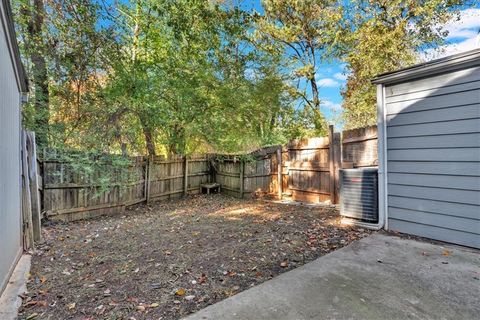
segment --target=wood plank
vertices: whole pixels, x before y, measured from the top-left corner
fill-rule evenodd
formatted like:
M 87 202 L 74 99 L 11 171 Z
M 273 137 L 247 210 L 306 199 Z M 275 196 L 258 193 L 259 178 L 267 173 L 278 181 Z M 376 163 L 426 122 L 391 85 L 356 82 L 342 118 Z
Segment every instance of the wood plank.
M 330 124 L 329 129 L 329 142 L 330 140 L 329 149 L 329 183 L 330 197 L 330 201 L 335 204 L 335 174 L 334 143 L 334 126 Z
M 22 205 L 23 219 L 22 219 L 23 230 L 24 250 L 34 249 L 34 239 L 32 222 L 31 201 L 31 197 L 30 193 L 29 182 L 27 144 L 27 138 L 26 131 L 22 129 L 21 134 L 21 141 L 22 171 Z
M 239 188 L 240 198 L 243 198 L 244 196 L 244 176 L 245 162 L 242 160 L 241 159 L 240 166 L 239 183 Z
M 277 156 L 277 193 L 278 199 L 282 199 L 283 190 L 282 175 L 282 165 L 283 167 L 282 158 L 282 151 L 281 147 L 277 149 L 276 158 Z
M 188 159 L 186 156 L 184 159 L 183 168 L 184 172 L 183 173 L 183 184 L 184 196 L 187 196 L 188 194 L 188 176 L 189 178 L 188 169 Z
M 29 185 L 31 197 L 31 204 L 32 220 L 34 242 L 42 242 L 41 221 L 41 201 L 39 191 L 39 187 L 37 177 L 38 172 L 37 163 L 36 141 L 34 132 L 26 132 L 27 144 L 28 167 L 29 167 L 28 173 L 29 177 Z
M 300 191 L 306 193 L 312 193 L 316 194 L 329 195 L 330 197 L 330 192 L 327 192 L 319 189 L 309 188 L 301 188 L 290 186 L 290 190 Z
M 335 204 L 340 203 L 340 175 L 339 171 L 341 167 L 341 149 L 342 145 L 341 138 L 341 134 L 339 133 L 335 133 L 334 136 L 334 142 L 333 146 L 334 150 L 334 175 L 333 179 L 335 180 L 334 186 L 335 184 L 335 194 L 333 203 Z

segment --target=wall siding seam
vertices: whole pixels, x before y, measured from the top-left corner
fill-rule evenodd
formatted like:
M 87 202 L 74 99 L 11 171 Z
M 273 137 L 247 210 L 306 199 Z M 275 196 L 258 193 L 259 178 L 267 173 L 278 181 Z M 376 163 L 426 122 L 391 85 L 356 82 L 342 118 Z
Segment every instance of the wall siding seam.
M 405 172 L 396 172 L 392 171 L 388 173 L 405 175 L 406 174 L 417 175 L 436 176 L 447 176 L 452 177 L 450 176 L 457 177 L 470 177 L 475 178 L 480 177 L 480 176 L 470 175 L 461 175 L 453 174 L 435 173 L 423 173 Z
M 420 212 L 428 213 L 433 214 L 461 219 L 467 220 L 480 221 L 480 217 L 476 218 L 475 218 L 460 216 L 453 214 L 449 214 L 438 212 L 436 212 L 425 210 L 414 209 L 406 207 L 402 207 L 393 205 L 389 205 L 389 208 L 393 208 L 397 209 L 413 211 Z
M 411 91 L 409 91 L 405 93 L 402 93 L 389 95 L 385 98 L 387 99 L 404 95 L 409 94 L 413 94 L 428 91 L 436 90 L 445 88 L 449 88 L 457 86 L 478 82 L 480 83 L 480 80 L 478 80 L 474 79 L 476 80 L 471 80 L 463 82 L 455 83 L 449 85 L 434 87 L 430 87 L 427 89 L 423 89 Z M 450 93 L 454 93 L 458 91 L 454 91 Z
M 406 102 L 418 100 L 423 100 L 427 98 L 432 98 L 439 97 L 461 93 L 478 90 L 480 89 L 480 86 L 472 88 L 467 89 L 463 87 L 463 90 L 452 91 L 450 92 L 445 92 L 423 96 L 419 96 L 418 98 L 407 98 L 399 100 L 391 101 L 387 101 L 389 100 L 393 100 L 390 98 L 395 98 L 391 96 L 386 98 L 386 103 L 388 104 L 392 104 L 402 102 Z M 415 93 L 430 91 L 433 89 L 428 89 L 417 92 Z M 480 81 L 473 81 L 466 83 L 467 84 L 472 83 L 476 83 L 474 82 L 480 83 Z M 406 94 L 401 94 L 404 95 L 409 95 L 413 93 L 404 93 Z
M 456 104 L 438 107 L 438 106 L 434 107 L 417 110 L 411 110 L 407 111 L 401 110 L 397 112 L 391 112 L 388 111 L 388 107 L 392 105 L 386 104 L 387 111 L 386 116 L 392 116 L 402 114 L 409 114 L 427 111 L 441 110 L 468 106 L 477 105 L 478 103 L 477 101 L 465 103 L 460 103 L 464 101 L 457 101 L 459 100 L 455 101 Z M 404 108 L 408 110 L 408 107 Z
M 469 189 L 465 189 L 456 187 L 440 187 L 428 185 L 411 184 L 401 183 L 394 183 L 392 182 L 388 184 L 391 185 L 401 186 L 410 187 L 419 187 L 437 189 L 452 190 L 459 191 L 463 191 L 480 192 L 480 190 L 468 188 Z
M 478 117 L 471 117 L 454 119 L 444 120 L 432 121 L 422 122 L 418 122 L 407 124 L 398 124 L 388 125 L 389 128 L 396 127 L 412 126 L 419 125 L 429 124 L 436 123 L 452 122 L 470 120 L 474 120 L 479 119 L 480 121 L 480 116 L 476 116 Z
M 398 218 L 394 218 L 390 216 L 389 220 L 400 221 L 410 223 L 416 225 L 421 225 L 421 226 L 437 228 L 442 229 L 454 231 L 462 233 L 469 234 L 475 236 L 479 236 L 480 234 L 480 233 L 474 233 L 467 231 L 464 230 L 451 228 L 434 225 L 422 223 L 414 221 L 407 220 Z
M 389 196 L 401 197 L 403 198 L 414 199 L 432 201 L 436 201 L 454 204 L 460 204 L 465 205 L 463 204 L 474 206 L 479 206 L 478 204 L 472 203 L 459 202 L 455 201 L 447 200 L 442 200 L 430 198 L 419 197 L 407 196 L 399 194 L 393 193 L 389 193 Z
M 436 95 L 429 95 L 425 97 L 415 98 L 401 100 L 388 102 L 387 100 L 385 104 L 390 105 L 398 103 L 408 102 L 418 100 L 424 101 L 430 98 L 436 98 L 444 96 L 448 96 L 457 94 L 480 90 L 480 88 L 471 88 L 473 89 L 461 90 L 457 91 L 448 93 L 444 93 Z

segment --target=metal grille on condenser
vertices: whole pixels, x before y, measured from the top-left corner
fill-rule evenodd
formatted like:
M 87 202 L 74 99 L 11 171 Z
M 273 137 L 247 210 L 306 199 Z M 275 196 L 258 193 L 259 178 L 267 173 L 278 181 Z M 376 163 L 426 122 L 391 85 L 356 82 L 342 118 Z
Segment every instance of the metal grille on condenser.
M 378 172 L 377 168 L 359 168 L 355 169 L 344 169 L 340 170 L 340 180 L 341 186 L 340 192 L 341 196 L 340 203 L 340 214 L 343 216 L 368 222 L 378 222 Z

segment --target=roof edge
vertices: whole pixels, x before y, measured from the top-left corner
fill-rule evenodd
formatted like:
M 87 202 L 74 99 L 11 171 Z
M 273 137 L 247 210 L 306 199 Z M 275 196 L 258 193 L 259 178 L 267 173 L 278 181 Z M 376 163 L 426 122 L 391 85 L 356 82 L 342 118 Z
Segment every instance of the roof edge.
M 21 60 L 20 51 L 17 42 L 12 12 L 9 0 L 1 0 L 0 13 L 0 22 L 3 26 L 7 45 L 13 65 L 18 88 L 21 93 L 25 93 L 28 92 L 28 82 L 25 70 L 23 64 Z
M 416 78 L 427 77 L 451 71 L 469 67 L 480 66 L 480 48 L 437 59 L 423 63 L 418 64 L 391 72 L 384 73 L 375 77 L 370 81 L 374 84 L 393 84 L 407 81 Z

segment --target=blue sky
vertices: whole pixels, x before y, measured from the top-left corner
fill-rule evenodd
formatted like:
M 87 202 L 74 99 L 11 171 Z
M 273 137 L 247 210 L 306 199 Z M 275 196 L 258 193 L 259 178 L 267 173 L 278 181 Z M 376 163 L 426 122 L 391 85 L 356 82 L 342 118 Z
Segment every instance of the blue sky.
M 480 29 L 480 2 L 473 6 L 475 7 L 466 8 L 461 11 L 460 20 L 447 23 L 444 27 L 449 31 L 449 35 L 446 40 L 446 45 L 442 48 L 444 52 L 439 52 L 431 50 L 424 53 L 419 59 L 425 60 L 429 60 L 449 55 L 474 49 L 480 47 L 480 37 L 478 33 Z M 342 88 L 345 84 L 345 67 L 339 60 L 327 63 L 322 63 L 319 68 L 319 72 L 317 76 L 322 104 L 322 110 L 331 123 L 341 112 L 341 108 L 342 98 L 340 93 Z M 241 7 L 246 10 L 255 10 L 262 13 L 261 0 L 240 0 Z

